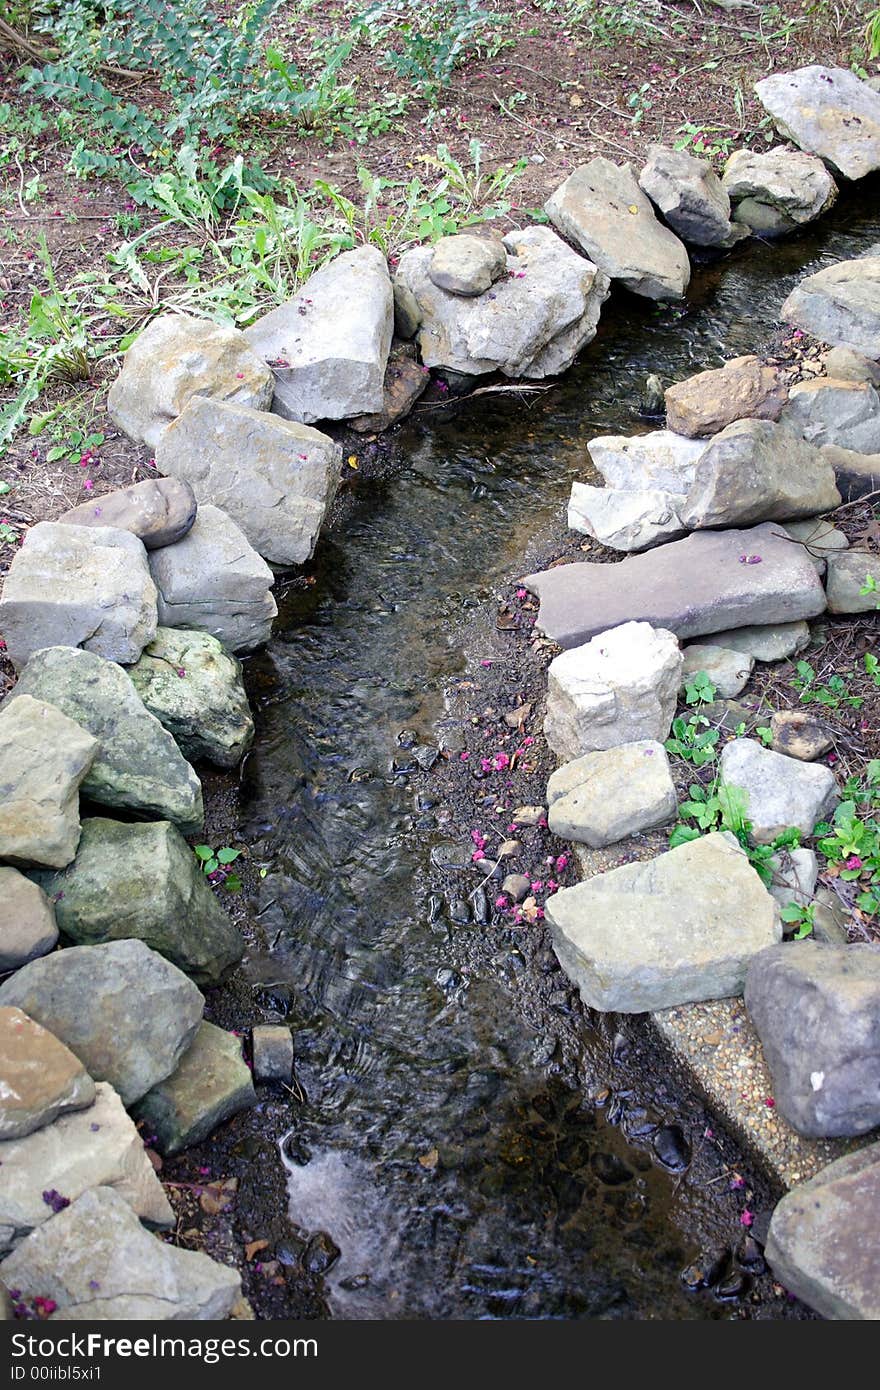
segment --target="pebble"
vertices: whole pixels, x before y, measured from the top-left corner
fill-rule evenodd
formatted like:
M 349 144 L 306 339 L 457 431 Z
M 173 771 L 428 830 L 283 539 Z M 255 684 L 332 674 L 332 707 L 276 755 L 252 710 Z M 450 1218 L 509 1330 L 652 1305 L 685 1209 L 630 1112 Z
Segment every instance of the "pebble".
M 452 842 L 443 842 L 433 847 L 430 854 L 431 862 L 436 868 L 458 870 L 468 868 L 471 864 L 472 847 L 465 846 Z
M 506 894 L 516 903 L 523 901 L 528 894 L 531 886 L 530 880 L 526 875 L 512 874 L 506 877 L 501 886 L 502 893 Z
M 634 1176 L 633 1172 L 620 1158 L 612 1154 L 599 1152 L 593 1154 L 591 1164 L 593 1170 L 602 1182 L 609 1186 L 618 1186 L 629 1182 Z
M 728 1274 L 716 1284 L 713 1291 L 716 1298 L 720 1301 L 726 1302 L 738 1300 L 746 1295 L 751 1287 L 751 1281 L 747 1275 L 739 1271 L 734 1270 Z
M 652 1150 L 657 1161 L 670 1172 L 683 1172 L 691 1163 L 691 1147 L 679 1125 L 665 1125 L 656 1130 L 652 1143 Z
M 557 1039 L 549 1034 L 536 1040 L 531 1050 L 531 1061 L 534 1066 L 539 1067 L 546 1065 L 552 1060 L 557 1047 Z
M 432 894 L 429 899 L 428 904 L 428 919 L 429 923 L 434 923 L 442 916 L 443 910 L 443 900 L 438 894 Z
M 470 898 L 474 921 L 479 925 L 486 925 L 490 922 L 491 914 L 487 897 L 484 888 L 477 888 Z
M 304 1253 L 302 1262 L 305 1270 L 314 1275 L 323 1275 L 335 1264 L 341 1253 L 340 1249 L 326 1232 L 317 1232 L 310 1240 Z
M 522 806 L 515 809 L 511 817 L 511 823 L 521 827 L 528 828 L 537 826 L 541 820 L 546 819 L 546 808 L 541 806 Z
M 744 1233 L 737 1244 L 734 1256 L 737 1265 L 745 1272 L 759 1276 L 765 1272 L 767 1267 L 761 1247 L 750 1233 Z
M 451 899 L 449 910 L 451 920 L 456 924 L 465 925 L 470 923 L 471 919 L 471 913 L 467 902 L 462 899 Z

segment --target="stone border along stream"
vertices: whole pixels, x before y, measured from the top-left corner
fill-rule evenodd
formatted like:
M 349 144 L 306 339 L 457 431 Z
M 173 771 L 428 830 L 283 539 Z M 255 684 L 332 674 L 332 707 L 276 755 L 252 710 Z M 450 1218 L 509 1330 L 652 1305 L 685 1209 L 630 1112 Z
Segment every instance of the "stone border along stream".
M 154 452 L 157 477 L 87 503 L 29 530 L 4 583 L 0 624 L 19 682 L 0 708 L 5 803 L 0 808 L 0 967 L 0 1246 L 8 1316 L 63 1317 L 73 1303 L 103 1317 L 211 1319 L 247 1315 L 236 1270 L 154 1238 L 174 1220 L 135 1120 L 156 1152 L 175 1154 L 257 1099 L 238 1038 L 203 1020 L 203 993 L 241 959 L 244 945 L 183 837 L 203 833 L 202 789 L 190 758 L 234 768 L 254 738 L 238 657 L 267 641 L 275 613 L 272 564 L 300 565 L 312 555 L 341 473 L 342 447 L 312 425 L 326 419 L 375 433 L 405 415 L 431 373 L 537 379 L 562 373 L 593 335 L 612 279 L 653 300 L 682 298 L 691 272 L 685 243 L 722 250 L 751 233 L 782 235 L 817 217 L 836 200 L 836 175 L 853 180 L 880 168 L 880 94 L 845 70 L 810 67 L 759 81 L 756 91 L 782 133 L 800 147 L 733 154 L 721 179 L 691 155 L 655 147 L 639 177 L 599 156 L 573 172 L 545 204 L 549 222 L 498 236 L 487 226 L 404 252 L 392 281 L 380 251 L 365 245 L 318 269 L 295 298 L 241 332 L 175 313 L 157 317 L 130 347 L 107 404 L 118 427 Z M 556 954 L 589 1007 L 644 1014 L 791 1191 L 773 1213 L 766 1255 L 782 1283 L 826 1317 L 880 1318 L 880 1144 L 852 1148 L 880 1122 L 880 947 L 854 944 L 817 914 L 816 938 L 783 943 L 779 903 L 812 898 L 818 865 L 811 849 L 779 850 L 769 892 L 733 834 L 714 831 L 645 860 L 603 871 L 601 850 L 673 819 L 677 802 L 665 745 L 684 680 L 706 671 L 720 696 L 734 699 L 755 665 L 799 650 L 818 614 L 871 612 L 880 563 L 816 516 L 876 491 L 880 477 L 880 255 L 867 254 L 809 275 L 783 304 L 782 319 L 830 345 L 823 377 L 786 389 L 776 369 L 746 356 L 669 388 L 665 430 L 593 440 L 589 451 L 606 487 L 573 484 L 568 524 L 629 555 L 618 565 L 567 563 L 522 581 L 541 600 L 537 628 L 562 649 L 549 666 L 545 738 L 562 762 L 546 788 L 549 829 L 579 846 L 585 878 L 545 903 Z M 808 719 L 773 730 L 773 747 L 737 735 L 720 757 L 720 786 L 747 806 L 754 841 L 768 846 L 793 826 L 805 838 L 836 806 L 839 791 Z M 253 1029 L 253 1076 L 289 1082 L 294 1043 L 287 1027 Z M 756 1120 L 754 1099 L 772 1089 L 774 1107 Z M 133 987 L 150 1005 L 133 1016 L 125 1001 Z M 215 857 L 203 865 L 214 881 L 227 870 Z M 80 820 L 79 793 L 101 812 Z

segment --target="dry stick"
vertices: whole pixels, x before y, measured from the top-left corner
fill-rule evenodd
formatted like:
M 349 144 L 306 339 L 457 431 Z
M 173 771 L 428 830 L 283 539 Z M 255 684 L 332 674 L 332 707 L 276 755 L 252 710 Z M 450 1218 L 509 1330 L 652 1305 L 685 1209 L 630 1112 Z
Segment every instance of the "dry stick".
M 14 52 L 23 53 L 41 63 L 52 62 L 60 56 L 59 51 L 53 48 L 40 49 L 0 17 L 0 46 L 5 46 Z M 138 71 L 121 68 L 103 63 L 98 65 L 98 70 L 116 76 L 143 81 L 148 74 Z

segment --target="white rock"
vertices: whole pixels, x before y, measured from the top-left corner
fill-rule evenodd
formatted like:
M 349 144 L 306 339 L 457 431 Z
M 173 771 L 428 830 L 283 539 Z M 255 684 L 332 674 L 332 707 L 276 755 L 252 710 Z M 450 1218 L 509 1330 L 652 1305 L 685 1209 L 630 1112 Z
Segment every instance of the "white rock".
M 800 761 L 772 751 L 752 739 L 735 739 L 725 746 L 720 762 L 720 780 L 726 787 L 738 789 L 743 795 L 745 817 L 750 822 L 753 839 L 760 844 L 769 844 L 787 829 L 796 828 L 805 836 L 812 835 L 815 824 L 830 816 L 839 798 L 833 771 L 825 766 Z
M 692 439 L 668 430 L 656 430 L 645 434 L 633 436 L 599 436 L 590 440 L 587 447 L 593 464 L 610 488 L 634 491 L 662 491 L 676 495 L 686 494 L 693 484 L 697 463 L 708 446 L 706 439 Z
M 816 854 L 806 847 L 787 850 L 780 850 L 771 857 L 770 862 L 773 878 L 768 890 L 782 908 L 794 903 L 805 908 L 812 902 L 818 877 L 818 862 Z
M 817 447 L 833 445 L 853 451 L 868 454 L 880 452 L 880 394 L 870 382 L 821 379 L 797 383 L 791 389 L 781 419 L 786 421 Z
M 774 74 L 757 82 L 754 87 L 759 100 L 770 114 L 782 135 L 793 140 L 802 150 L 819 156 L 835 171 L 850 179 L 858 179 L 880 168 L 880 96 L 847 69 L 811 65 L 791 72 Z
M 684 535 L 686 530 L 676 511 L 676 504 L 683 505 L 686 500 L 685 495 L 675 495 L 661 490 L 641 491 L 593 487 L 584 483 L 574 482 L 567 512 L 567 524 L 571 530 L 594 537 L 612 549 L 627 552 L 640 551 Z
M 615 748 L 590 753 L 564 765 L 550 777 L 547 788 L 548 822 L 551 832 L 562 838 L 600 848 L 617 842 L 632 834 L 662 825 L 675 814 L 677 801 L 666 752 L 662 744 L 653 740 L 642 740 Z

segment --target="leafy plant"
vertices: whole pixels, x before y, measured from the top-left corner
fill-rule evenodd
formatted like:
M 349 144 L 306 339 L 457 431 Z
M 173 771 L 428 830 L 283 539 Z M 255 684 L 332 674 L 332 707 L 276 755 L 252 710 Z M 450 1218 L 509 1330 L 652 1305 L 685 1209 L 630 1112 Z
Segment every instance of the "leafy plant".
M 105 437 L 103 433 L 95 432 L 86 435 L 82 430 L 71 430 L 64 444 L 52 446 L 47 452 L 46 457 L 47 462 L 53 462 L 57 460 L 64 459 L 77 464 L 87 455 L 91 455 L 93 450 L 100 447 L 104 443 Z
M 676 756 L 680 757 L 698 767 L 702 766 L 716 758 L 716 746 L 720 738 L 719 730 L 711 726 L 709 720 L 704 716 L 695 713 L 689 720 L 679 716 L 672 721 L 671 736 L 664 742 L 666 750 Z
M 413 84 L 416 89 L 431 100 L 435 100 L 440 89 L 448 85 L 456 68 L 475 55 L 495 56 L 507 42 L 500 31 L 509 21 L 482 9 L 480 0 L 404 0 L 396 4 L 381 3 L 373 6 L 364 14 L 361 24 L 373 43 L 386 40 L 393 33 L 396 47 L 387 47 L 380 62 L 398 76 Z
M 820 683 L 815 670 L 809 662 L 802 660 L 797 663 L 797 675 L 791 682 L 792 687 L 799 692 L 800 703 L 818 703 L 833 710 L 845 705 L 858 710 L 863 702 L 863 697 L 852 696 L 842 676 L 835 674 L 824 683 Z
M 710 703 L 715 700 L 716 688 L 705 671 L 698 671 L 687 678 L 685 685 L 685 704 L 690 705 L 705 703 Z
M 242 851 L 226 846 L 215 849 L 208 845 L 195 845 L 194 851 L 203 873 L 212 884 L 221 885 L 229 892 L 240 892 L 242 885 L 239 875 L 231 870 L 231 865 L 241 856 Z
M 822 823 L 815 828 L 819 848 L 842 881 L 859 884 L 861 890 L 856 897 L 856 905 L 867 914 L 873 916 L 880 910 L 880 824 L 874 814 L 861 813 L 857 800 L 853 798 L 839 803 L 831 823 Z M 877 804 L 876 794 L 872 794 L 864 811 L 869 813 Z
M 796 925 L 796 929 L 792 936 L 796 940 L 801 940 L 812 934 L 814 926 L 815 903 L 806 905 L 793 902 L 780 908 L 780 915 L 783 922 L 792 925 Z

